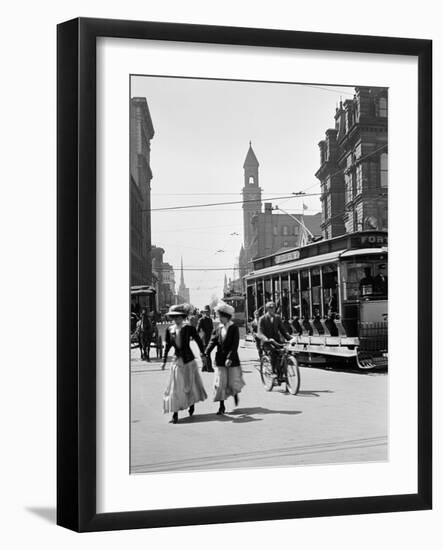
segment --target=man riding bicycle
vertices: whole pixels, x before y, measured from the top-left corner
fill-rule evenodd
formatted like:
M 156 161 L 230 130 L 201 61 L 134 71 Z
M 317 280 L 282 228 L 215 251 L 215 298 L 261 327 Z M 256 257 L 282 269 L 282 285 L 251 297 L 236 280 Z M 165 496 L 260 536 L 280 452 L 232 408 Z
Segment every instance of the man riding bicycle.
M 259 319 L 258 324 L 257 337 L 261 340 L 263 348 L 269 354 L 274 375 L 281 376 L 279 354 L 277 350 L 277 346 L 282 343 L 281 336 L 286 340 L 291 340 L 292 336 L 288 332 L 284 326 L 281 317 L 276 314 L 276 307 L 274 302 L 271 301 L 266 303 L 265 307 L 266 313 Z

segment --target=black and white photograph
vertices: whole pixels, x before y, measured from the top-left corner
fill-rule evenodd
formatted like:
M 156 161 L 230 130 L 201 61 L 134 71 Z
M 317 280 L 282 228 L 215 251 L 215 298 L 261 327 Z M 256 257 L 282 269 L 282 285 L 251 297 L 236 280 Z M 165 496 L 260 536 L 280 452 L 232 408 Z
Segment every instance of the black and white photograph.
M 334 83 L 249 81 L 134 74 L 130 75 L 129 112 L 130 282 L 129 295 L 130 399 L 130 474 L 138 474 L 360 463 L 389 461 L 388 384 L 388 184 L 388 88 Z

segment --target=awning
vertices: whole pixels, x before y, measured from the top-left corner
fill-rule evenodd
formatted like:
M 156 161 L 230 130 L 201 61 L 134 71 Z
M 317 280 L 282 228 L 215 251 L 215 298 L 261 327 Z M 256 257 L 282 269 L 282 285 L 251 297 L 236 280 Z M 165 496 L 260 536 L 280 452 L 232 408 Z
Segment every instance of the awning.
M 155 288 L 149 285 L 140 285 L 136 286 L 132 286 L 131 289 L 131 296 L 145 296 L 153 294 L 157 293 L 156 292 Z

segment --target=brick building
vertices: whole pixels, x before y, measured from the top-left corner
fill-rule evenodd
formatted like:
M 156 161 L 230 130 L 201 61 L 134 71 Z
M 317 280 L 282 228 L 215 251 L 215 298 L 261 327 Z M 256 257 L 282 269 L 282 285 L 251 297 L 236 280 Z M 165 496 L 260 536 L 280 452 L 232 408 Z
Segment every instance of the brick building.
M 163 262 L 162 267 L 163 289 L 165 300 L 164 308 L 169 308 L 169 306 L 175 304 L 177 299 L 176 297 L 175 284 L 175 273 L 172 265 L 166 262 Z
M 175 286 L 175 274 L 172 265 L 164 261 L 164 256 L 165 250 L 161 247 L 153 245 L 151 249 L 152 267 L 152 285 L 155 289 L 156 293 L 156 308 L 158 312 L 165 313 L 170 306 L 176 303 Z
M 319 142 L 320 154 L 320 167 L 315 175 L 321 181 L 322 220 L 321 227 L 324 238 L 331 238 L 349 232 L 364 230 L 388 230 L 388 92 L 386 88 L 356 87 L 354 98 L 341 103 L 335 112 L 335 129 L 327 129 L 325 139 Z
M 150 210 L 151 202 L 150 197 L 152 173 L 150 165 L 150 142 L 154 135 L 154 130 L 146 98 L 136 97 L 131 99 L 130 106 L 130 229 L 131 285 L 152 285 L 151 248 L 151 223 Z

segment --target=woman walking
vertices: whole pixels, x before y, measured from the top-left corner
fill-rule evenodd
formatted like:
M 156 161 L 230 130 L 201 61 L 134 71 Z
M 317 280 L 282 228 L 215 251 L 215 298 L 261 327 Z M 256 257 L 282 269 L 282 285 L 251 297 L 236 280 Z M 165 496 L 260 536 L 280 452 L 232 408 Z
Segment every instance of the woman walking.
M 195 357 L 190 347 L 190 341 L 194 340 L 197 344 L 203 357 L 204 346 L 194 326 L 184 322 L 188 316 L 190 307 L 186 304 L 171 306 L 167 315 L 174 320 L 174 324 L 167 328 L 165 337 L 166 343 L 162 369 L 165 368 L 168 353 L 171 347 L 176 351 L 171 368 L 169 383 L 165 391 L 163 399 L 164 413 L 173 413 L 172 422 L 178 423 L 178 411 L 187 409 L 190 416 L 194 414 L 194 404 L 207 398 L 206 394 Z
M 212 350 L 217 347 L 215 359 L 216 372 L 214 382 L 214 394 L 213 401 L 220 401 L 218 415 L 223 415 L 225 411 L 225 406 L 224 402 L 229 396 L 233 396 L 236 407 L 239 401 L 238 395 L 245 384 L 242 374 L 238 352 L 240 336 L 238 327 L 233 323 L 232 318 L 235 312 L 233 307 L 223 302 L 219 302 L 215 309 L 219 317 L 220 323 L 219 327 L 215 330 L 205 353 L 209 356 Z

